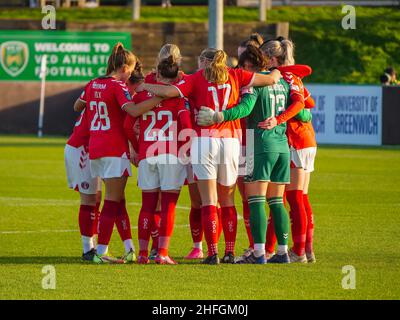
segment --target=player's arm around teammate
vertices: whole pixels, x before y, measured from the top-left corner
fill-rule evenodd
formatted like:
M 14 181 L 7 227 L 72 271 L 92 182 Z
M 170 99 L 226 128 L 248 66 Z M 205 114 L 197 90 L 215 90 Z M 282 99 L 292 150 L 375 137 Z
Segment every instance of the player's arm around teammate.
M 123 108 L 132 108 L 131 98 L 125 84 L 135 67 L 137 58 L 129 51 L 124 49 L 119 42 L 113 49 L 108 61 L 107 75 L 90 81 L 85 90 L 86 106 L 90 128 L 89 151 L 91 176 L 99 176 L 105 182 L 105 199 L 100 218 L 97 252 L 92 261 L 97 263 L 114 262 L 131 262 L 135 260 L 134 248 L 132 241 L 130 223 L 126 208 L 124 192 L 127 180 L 131 173 L 128 143 L 123 131 L 123 122 L 125 115 Z M 113 259 L 107 254 L 114 223 L 116 224 L 125 248 L 125 254 L 123 259 Z M 84 102 L 78 99 L 76 106 Z
M 240 148 L 237 130 L 241 128 L 239 122 L 233 122 L 227 126 L 216 126 L 203 129 L 195 126 L 198 137 L 192 140 L 191 154 L 193 169 L 201 197 L 202 207 L 202 219 L 208 247 L 208 256 L 203 263 L 212 264 L 219 263 L 217 243 L 218 237 L 217 203 L 221 204 L 223 230 L 225 234 L 225 255 L 223 261 L 232 263 L 234 259 L 234 245 L 236 237 L 237 216 L 234 204 L 234 194 Z M 226 55 L 222 50 L 205 49 L 199 57 L 204 61 L 205 68 L 186 78 L 177 85 L 164 87 L 153 85 L 145 85 L 146 89 L 164 97 L 182 96 L 194 101 L 195 117 L 201 106 L 208 106 L 216 110 L 229 108 L 238 102 L 240 88 L 253 85 L 261 86 L 276 83 L 280 78 L 280 72 L 274 72 L 270 75 L 253 74 L 242 70 L 229 70 L 226 65 Z
M 315 137 L 311 122 L 302 122 L 293 117 L 306 103 L 304 92 L 304 87 L 300 78 L 306 74 L 302 74 L 294 67 L 293 44 L 290 40 L 278 39 L 268 42 L 262 46 L 262 50 L 271 62 L 270 67 L 278 67 L 293 68 L 293 72 L 283 72 L 283 76 L 290 86 L 290 93 L 292 102 L 291 109 L 277 117 L 268 119 L 259 124 L 260 128 L 268 129 L 272 128 L 277 123 L 287 121 L 287 133 L 291 154 L 291 183 L 286 189 L 286 196 L 290 206 L 290 214 L 292 222 L 292 236 L 294 245 L 290 252 L 291 261 L 305 263 L 309 260 L 311 262 L 316 261 L 312 251 L 312 245 L 308 245 L 309 251 L 306 256 L 305 252 L 307 233 L 309 237 L 309 243 L 312 243 L 312 234 L 313 228 L 312 213 L 308 214 L 307 211 L 312 212 L 308 200 L 308 196 L 304 196 L 303 191 L 305 187 L 308 187 L 309 175 L 307 172 L 313 171 L 316 151 L 316 144 Z M 307 215 L 310 215 L 310 232 L 308 232 L 307 221 Z M 305 205 L 307 201 L 307 210 Z
M 175 209 L 179 194 L 186 177 L 186 168 L 178 159 L 179 129 L 191 129 L 189 112 L 185 107 L 185 101 L 181 99 L 167 99 L 154 109 L 142 115 L 140 119 L 139 163 L 138 172 L 138 185 L 142 192 L 142 206 L 139 216 L 139 241 L 140 249 L 138 262 L 142 264 L 148 264 L 148 246 L 150 235 L 150 222 L 156 208 L 160 190 L 161 192 L 161 217 L 159 233 L 158 253 L 155 262 L 161 264 L 177 264 L 169 255 L 169 244 L 173 229 L 175 216 Z M 179 68 L 172 56 L 160 62 L 157 68 L 157 82 L 167 84 L 174 83 L 178 75 Z M 134 97 L 135 101 L 147 100 L 153 94 L 143 91 Z
M 274 215 L 278 221 L 277 226 L 277 231 L 279 242 L 278 254 L 267 261 L 274 263 L 286 263 L 290 261 L 287 252 L 289 225 L 288 215 L 283 205 L 283 195 L 285 184 L 289 184 L 289 152 L 285 133 L 286 125 L 282 124 L 273 130 L 266 132 L 258 127 L 259 120 L 279 114 L 286 108 L 288 99 L 289 85 L 282 79 L 278 85 L 267 88 L 255 88 L 253 92 L 245 95 L 236 107 L 219 112 L 212 111 L 208 108 L 201 108 L 197 123 L 206 125 L 210 122 L 232 121 L 236 119 L 248 116 L 247 122 L 248 128 L 254 133 L 252 137 L 247 137 L 246 154 L 246 190 L 250 211 L 250 223 L 254 244 L 254 252 L 238 261 L 240 263 L 257 263 L 261 264 L 266 262 L 265 253 L 265 238 L 267 226 L 266 221 L 265 204 L 267 195 L 268 203 Z M 255 55 L 258 59 L 248 59 L 247 64 L 261 71 L 265 71 L 266 64 L 260 50 L 253 47 L 248 48 L 242 55 L 243 57 Z

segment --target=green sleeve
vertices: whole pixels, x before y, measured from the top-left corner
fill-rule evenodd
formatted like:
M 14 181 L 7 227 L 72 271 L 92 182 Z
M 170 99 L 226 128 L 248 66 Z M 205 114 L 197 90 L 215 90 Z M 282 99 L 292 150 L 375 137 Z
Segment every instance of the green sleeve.
M 302 122 L 310 122 L 312 119 L 312 114 L 310 110 L 305 108 L 304 108 L 295 116 L 295 120 L 296 119 Z
M 224 121 L 231 121 L 242 118 L 247 117 L 252 111 L 254 107 L 258 97 L 258 91 L 255 87 L 253 93 L 251 93 L 245 94 L 242 98 L 241 102 L 237 105 L 234 107 L 227 110 L 222 111 L 224 117 Z

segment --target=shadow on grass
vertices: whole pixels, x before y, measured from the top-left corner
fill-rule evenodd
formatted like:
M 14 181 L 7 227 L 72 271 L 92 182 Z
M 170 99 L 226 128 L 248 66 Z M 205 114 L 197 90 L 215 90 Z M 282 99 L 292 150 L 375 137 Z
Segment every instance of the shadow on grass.
M 28 256 L 24 257 L 12 256 L 6 257 L 0 257 L 0 265 L 23 264 L 84 264 L 80 258 L 81 257 L 70 257 L 62 256 L 64 257 L 56 256 Z
M 72 264 L 91 265 L 91 262 L 83 262 L 80 257 L 64 256 L 28 256 L 24 257 L 18 256 L 6 256 L 4 257 L 0 257 L 0 265 L 14 265 L 12 264 L 21 265 L 25 265 L 36 264 L 45 265 L 50 264 L 48 265 L 63 264 Z M 186 260 L 182 257 L 176 257 L 175 261 L 177 261 L 179 265 L 201 265 L 201 260 Z M 153 260 L 148 266 L 152 265 L 156 266 Z M 135 266 L 138 263 L 134 263 Z

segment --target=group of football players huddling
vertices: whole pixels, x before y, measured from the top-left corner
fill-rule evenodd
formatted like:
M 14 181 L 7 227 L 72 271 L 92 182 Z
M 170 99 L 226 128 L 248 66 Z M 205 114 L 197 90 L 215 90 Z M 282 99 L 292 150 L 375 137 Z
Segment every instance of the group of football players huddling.
M 198 56 L 198 72 L 186 75 L 181 69 L 182 55 L 175 44 L 165 44 L 159 52 L 154 70 L 144 77 L 141 61 L 120 43 L 115 45 L 108 60 L 107 75 L 89 81 L 73 107 L 80 115 L 65 148 L 65 162 L 69 187 L 80 192 L 79 224 L 83 247 L 82 260 L 97 263 L 130 263 L 147 264 L 152 260 L 158 264 L 178 264 L 169 254 L 169 246 L 174 227 L 176 206 L 182 186 L 188 185 L 191 203 L 189 218 L 193 247 L 184 259 L 201 259 L 204 264 L 234 263 L 242 264 L 289 263 L 312 263 L 316 261 L 313 249 L 313 215 L 308 196 L 310 174 L 313 170 L 317 147 L 310 109 L 314 107 L 314 100 L 301 81 L 313 71 L 308 65 L 295 65 L 293 42 L 282 37 L 265 41 L 256 32 L 238 46 L 238 64 L 230 67 L 227 55 L 223 50 L 207 48 Z M 127 180 L 132 174 L 132 163 L 137 169 L 137 184 L 143 193 L 138 222 L 139 253 L 135 251 L 125 195 Z M 243 203 L 243 219 L 250 246 L 241 255 L 235 256 L 238 217 L 234 199 L 237 184 Z M 109 252 L 109 244 L 115 224 L 126 251 L 122 257 L 113 257 Z M 219 258 L 218 243 L 223 231 L 225 242 L 224 257 Z M 204 258 L 202 244 L 203 234 L 207 244 L 207 254 Z M 294 245 L 288 250 L 289 233 Z M 266 213 L 266 202 L 270 210 L 269 220 Z M 289 215 L 285 207 L 286 200 L 290 207 Z M 102 181 L 106 190 L 102 196 Z

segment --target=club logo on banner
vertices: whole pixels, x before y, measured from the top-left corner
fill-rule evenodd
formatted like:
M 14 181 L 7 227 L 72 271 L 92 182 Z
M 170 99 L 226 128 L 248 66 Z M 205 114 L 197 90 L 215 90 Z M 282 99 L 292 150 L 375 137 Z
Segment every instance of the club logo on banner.
M 27 44 L 23 42 L 17 41 L 8 41 L 1 44 L 0 49 L 1 55 L 0 59 L 1 65 L 5 72 L 11 76 L 15 77 L 22 73 L 26 67 L 28 63 L 29 57 L 29 50 Z
M 131 49 L 131 34 L 128 32 L 81 32 L 32 30 L 27 31 L 19 30 L 0 30 L 0 81 L 40 81 L 42 72 L 41 68 L 43 56 L 46 56 L 46 81 L 72 81 L 85 82 L 97 77 L 102 76 L 106 73 L 107 62 L 112 49 L 117 42 L 121 42 L 126 49 Z

